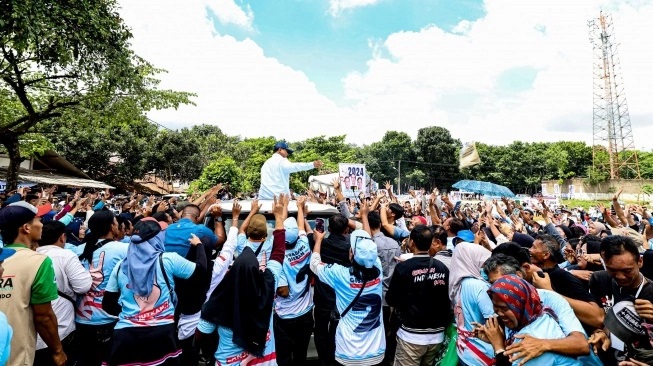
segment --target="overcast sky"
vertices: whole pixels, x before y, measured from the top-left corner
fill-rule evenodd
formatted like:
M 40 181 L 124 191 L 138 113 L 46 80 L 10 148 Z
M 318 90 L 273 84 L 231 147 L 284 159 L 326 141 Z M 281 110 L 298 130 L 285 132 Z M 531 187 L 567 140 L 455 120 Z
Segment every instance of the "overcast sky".
M 169 73 L 161 75 L 162 87 L 198 93 L 196 105 L 150 113 L 152 119 L 172 129 L 202 123 L 218 125 L 225 133 L 246 137 L 273 136 L 294 141 L 318 135 L 348 135 L 347 140 L 361 145 L 379 140 L 387 130 L 405 131 L 414 138 L 419 128 L 436 125 L 448 128 L 456 139 L 506 145 L 514 140 L 535 141 L 577 140 L 592 142 L 592 49 L 587 22 L 602 10 L 612 13 L 636 147 L 648 150 L 653 149 L 653 115 L 653 1 L 523 0 L 204 0 L 121 0 L 121 15 L 134 32 L 133 47 L 136 53 Z

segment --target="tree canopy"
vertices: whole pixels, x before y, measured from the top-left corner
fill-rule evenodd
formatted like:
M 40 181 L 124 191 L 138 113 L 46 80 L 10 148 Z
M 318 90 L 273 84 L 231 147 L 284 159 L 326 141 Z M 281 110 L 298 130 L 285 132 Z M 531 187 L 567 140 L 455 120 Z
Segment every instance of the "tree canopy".
M 26 134 L 38 133 L 42 122 L 62 117 L 71 110 L 86 112 L 129 112 L 136 116 L 144 116 L 144 112 L 154 108 L 176 107 L 181 103 L 189 103 L 190 94 L 157 89 L 158 80 L 152 77 L 160 71 L 133 53 L 128 44 L 132 35 L 117 12 L 118 5 L 116 0 L 82 0 L 71 2 L 60 2 L 49 0 L 6 0 L 0 6 L 3 16 L 0 22 L 0 103 L 0 142 L 6 150 L 11 161 L 8 171 L 8 189 L 15 187 L 21 156 L 20 149 Z M 87 119 L 79 123 L 91 121 Z

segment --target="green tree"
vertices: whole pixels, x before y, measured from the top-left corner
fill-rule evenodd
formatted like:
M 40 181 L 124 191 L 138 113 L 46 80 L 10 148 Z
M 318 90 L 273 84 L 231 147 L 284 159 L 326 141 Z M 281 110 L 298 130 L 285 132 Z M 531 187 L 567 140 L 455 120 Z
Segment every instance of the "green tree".
M 190 184 L 190 191 L 204 191 L 220 183 L 226 186 L 231 193 L 236 194 L 243 191 L 243 178 L 241 169 L 233 159 L 229 157 L 222 157 L 214 161 L 204 168 L 199 178 Z
M 250 192 L 257 191 L 260 186 L 260 170 L 265 161 L 272 155 L 275 142 L 274 137 L 263 137 L 259 138 L 250 138 L 242 140 L 236 144 L 232 151 L 225 151 L 224 155 L 233 157 L 242 172 L 243 184 L 241 188 L 243 192 Z
M 360 149 L 358 153 L 360 161 L 364 162 L 373 179 L 381 183 L 388 181 L 397 183 L 399 161 L 407 162 L 402 167 L 401 175 L 406 176 L 411 174 L 412 170 L 408 163 L 416 160 L 415 152 L 411 138 L 407 133 L 396 131 L 387 131 L 380 141 L 371 144 Z
M 302 192 L 308 188 L 308 180 L 311 175 L 318 175 L 338 172 L 338 163 L 356 163 L 356 147 L 345 142 L 346 135 L 327 137 L 322 135 L 299 142 L 291 144 L 295 148 L 295 152 L 290 159 L 295 162 L 312 162 L 318 160 L 322 161 L 325 165 L 319 171 L 313 169 L 306 171 L 291 174 L 290 179 L 290 187 L 293 191 Z
M 8 189 L 15 187 L 21 158 L 20 143 L 21 136 L 34 131 L 40 123 L 60 116 L 66 111 L 89 99 L 106 100 L 109 96 L 139 94 L 150 88 L 148 77 L 152 74 L 152 67 L 134 54 L 129 45 L 132 35 L 117 12 L 117 0 L 82 0 L 71 2 L 64 2 L 48 0 L 6 0 L 0 6 L 3 15 L 0 21 L 0 99 L 0 106 L 12 105 L 0 118 L 0 142 L 5 148 L 11 160 L 8 172 Z
M 415 151 L 417 156 L 417 160 L 424 163 L 418 167 L 425 172 L 428 178 L 429 187 L 448 187 L 457 181 L 460 176 L 458 169 L 458 154 L 462 145 L 459 139 L 454 139 L 446 128 L 435 126 L 419 129 L 417 138 L 415 142 Z

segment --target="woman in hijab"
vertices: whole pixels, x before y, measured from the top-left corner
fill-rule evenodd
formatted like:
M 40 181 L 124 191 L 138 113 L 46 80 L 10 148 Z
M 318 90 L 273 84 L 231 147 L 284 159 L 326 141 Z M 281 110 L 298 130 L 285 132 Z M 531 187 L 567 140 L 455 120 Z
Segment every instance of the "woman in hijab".
M 276 366 L 275 340 L 273 331 L 272 314 L 273 302 L 285 254 L 285 236 L 284 221 L 287 217 L 288 197 L 283 195 L 278 199 L 274 198 L 275 229 L 273 233 L 273 244 L 269 262 L 265 251 L 260 263 L 251 247 L 245 247 L 202 308 L 201 319 L 197 328 L 196 339 L 201 344 L 217 330 L 219 341 L 215 356 L 216 364 L 234 366 L 245 365 Z
M 116 241 L 119 234 L 119 226 L 116 218 L 110 210 L 101 210 L 96 212 L 89 218 L 88 227 L 90 231 L 84 238 L 84 243 L 76 248 L 81 254 L 79 258 L 83 267 L 90 272 L 92 279 L 91 289 L 78 300 L 75 317 L 80 364 L 86 366 L 100 366 L 108 355 L 110 343 L 117 317 L 104 311 L 102 307 L 106 287 L 111 274 L 118 263 L 127 256 L 128 248 L 127 244 Z
M 482 276 L 480 270 L 484 262 L 491 256 L 491 252 L 477 244 L 463 242 L 457 245 L 452 256 L 450 268 L 449 296 L 454 306 L 454 313 L 458 332 L 457 349 L 461 366 L 488 366 L 493 365 L 494 361 L 492 346 L 474 336 L 474 323 L 484 324 L 487 319 L 494 315 L 493 306 L 486 291 L 491 286 Z
M 590 221 L 588 233 L 591 235 L 598 236 L 600 237 L 602 232 L 606 231 L 606 229 L 605 225 L 601 223 L 596 221 L 592 221 L 591 223 Z
M 192 277 L 198 279 L 205 273 L 207 266 L 205 250 L 197 248 L 196 262 L 192 262 L 173 252 L 164 253 L 164 241 L 167 224 L 148 216 L 136 224 L 128 249 L 128 256 L 113 270 L 106 289 L 103 309 L 110 314 L 119 315 L 119 320 L 115 327 L 113 342 L 107 365 L 179 365 L 179 356 L 181 352 L 177 345 L 174 321 L 176 298 L 174 290 L 174 278 L 190 279 Z M 194 246 L 202 245 L 198 237 L 192 234 L 188 241 Z
M 521 341 L 516 335 L 528 335 L 542 339 L 563 339 L 565 335 L 559 325 L 556 316 L 551 309 L 543 307 L 537 290 L 521 277 L 514 275 L 506 275 L 496 280 L 487 292 L 491 299 L 497 316 L 489 318 L 485 325 L 476 329 L 479 336 L 492 344 L 493 351 L 496 356 L 496 366 L 520 365 L 520 359 L 518 354 L 510 359 L 503 354 L 507 346 Z M 555 353 L 546 352 L 541 355 L 528 361 L 523 365 L 530 366 L 540 365 L 565 366 L 581 366 L 580 362 L 575 359 Z

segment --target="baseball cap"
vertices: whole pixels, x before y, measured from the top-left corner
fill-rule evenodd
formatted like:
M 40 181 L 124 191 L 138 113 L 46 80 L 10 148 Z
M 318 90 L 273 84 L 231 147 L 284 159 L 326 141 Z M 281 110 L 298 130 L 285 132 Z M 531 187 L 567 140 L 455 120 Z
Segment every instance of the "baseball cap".
M 460 239 L 464 242 L 473 243 L 475 238 L 475 237 L 474 233 L 470 230 L 460 230 L 456 235 L 456 237 Z
M 646 333 L 641 324 L 645 323 L 635 310 L 634 303 L 630 301 L 622 301 L 617 303 L 607 311 L 604 321 L 604 323 L 607 329 L 621 340 L 627 344 L 630 344 L 638 338 L 644 336 Z
M 14 253 L 15 255 L 15 251 L 14 249 L 6 248 L 0 248 L 0 262 L 1 262 L 12 256 Z
M 286 244 L 295 244 L 298 239 L 299 230 L 297 222 L 294 217 L 288 217 L 284 222 L 285 234 L 285 238 Z
M 20 201 L 8 205 L 4 208 L 0 210 L 0 228 L 5 227 L 18 227 L 31 221 L 35 217 L 40 217 L 38 209 L 34 206 L 25 201 Z
M 423 216 L 416 216 L 418 220 L 419 220 L 422 225 L 427 225 L 428 223 L 425 217 Z
M 362 230 L 356 230 L 351 233 L 350 240 L 350 244 L 354 255 L 354 259 L 358 264 L 367 268 L 372 268 L 377 259 L 378 259 L 377 246 L 366 231 Z
M 534 215 L 534 211 L 532 209 L 528 208 L 524 208 L 523 211 L 530 213 L 532 215 Z
M 255 214 L 251 219 L 248 227 L 247 228 L 247 236 L 253 239 L 258 240 L 267 237 L 267 221 L 264 215 L 260 214 Z
M 132 237 L 132 241 L 137 244 L 150 240 L 158 234 L 163 230 L 167 229 L 168 225 L 164 222 L 159 222 L 155 219 L 151 217 L 147 217 L 140 220 L 134 225 L 133 234 L 141 239 L 139 240 Z
M 276 151 L 279 149 L 283 149 L 287 151 L 289 155 L 292 155 L 294 151 L 294 150 L 289 147 L 286 141 L 277 141 L 274 146 L 274 151 Z

